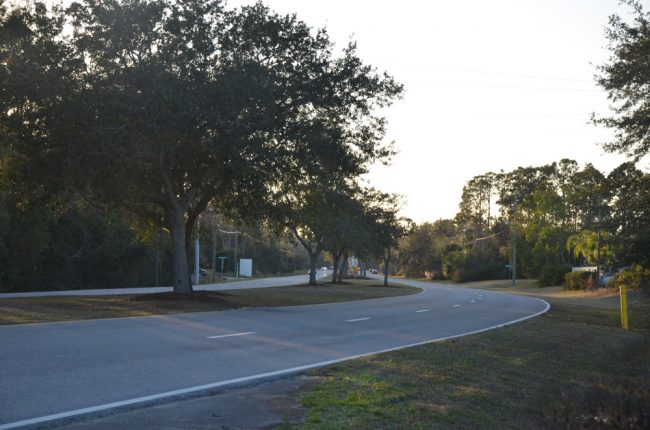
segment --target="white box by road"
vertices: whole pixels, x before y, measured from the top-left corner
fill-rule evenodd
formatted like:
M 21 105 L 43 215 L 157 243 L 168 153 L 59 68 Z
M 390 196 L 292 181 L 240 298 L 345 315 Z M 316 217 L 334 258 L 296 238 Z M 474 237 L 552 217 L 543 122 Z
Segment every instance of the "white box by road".
M 239 270 L 239 275 L 241 276 L 248 277 L 252 277 L 252 266 L 253 260 L 251 259 L 240 259 L 239 264 L 240 272 Z

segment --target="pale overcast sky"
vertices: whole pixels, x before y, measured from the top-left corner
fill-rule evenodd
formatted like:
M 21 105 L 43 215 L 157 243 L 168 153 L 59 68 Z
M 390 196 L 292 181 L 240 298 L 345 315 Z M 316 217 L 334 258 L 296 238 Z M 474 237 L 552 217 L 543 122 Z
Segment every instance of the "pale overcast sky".
M 265 0 L 266 4 L 279 13 L 296 13 L 300 19 L 315 27 L 326 26 L 337 46 L 343 47 L 351 37 L 358 42 L 359 54 L 364 61 L 390 73 L 406 86 L 405 96 L 387 112 L 389 127 L 387 139 L 395 141 L 398 153 L 390 167 L 375 167 L 369 176 L 372 183 L 383 190 L 404 194 L 407 200 L 403 213 L 418 222 L 453 217 L 457 211 L 463 185 L 473 176 L 489 171 L 510 170 L 520 166 L 540 165 L 566 158 L 576 159 L 581 165 L 589 161 L 606 173 L 625 160 L 622 156 L 607 154 L 595 143 L 605 141 L 612 132 L 588 124 L 590 112 L 607 112 L 607 95 L 593 84 L 594 67 L 609 58 L 604 31 L 609 15 L 615 12 L 627 17 L 629 11 L 616 0 L 477 0 L 455 1 Z M 251 0 L 228 0 L 229 7 L 255 3 Z M 649 162 L 643 160 L 638 166 L 647 170 Z

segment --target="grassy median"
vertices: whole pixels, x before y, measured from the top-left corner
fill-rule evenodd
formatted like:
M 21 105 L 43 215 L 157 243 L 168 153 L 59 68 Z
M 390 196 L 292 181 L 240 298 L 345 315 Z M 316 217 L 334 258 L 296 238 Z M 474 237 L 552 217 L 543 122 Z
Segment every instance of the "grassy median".
M 219 292 L 210 292 L 200 291 L 188 296 L 167 293 L 136 295 L 100 296 L 70 296 L 0 299 L 0 325 L 50 322 L 75 320 L 143 316 L 196 312 L 217 311 L 248 307 L 288 306 L 339 302 L 397 296 L 418 293 L 420 289 L 405 286 L 391 285 L 385 287 L 376 280 L 351 280 L 341 284 L 320 284 L 316 286 L 296 286 L 234 290 Z
M 551 310 L 543 316 L 522 323 L 481 334 L 351 361 L 310 372 L 321 379 L 321 383 L 302 396 L 301 403 L 307 412 L 303 423 L 293 428 L 309 429 L 446 428 L 452 429 L 635 428 L 650 428 L 650 300 L 636 295 L 631 296 L 630 331 L 618 329 L 618 309 L 611 304 L 618 299 L 610 294 L 564 294 L 554 288 L 540 291 L 552 305 Z M 507 288 L 497 283 L 483 288 Z M 520 287 L 529 293 L 527 284 Z

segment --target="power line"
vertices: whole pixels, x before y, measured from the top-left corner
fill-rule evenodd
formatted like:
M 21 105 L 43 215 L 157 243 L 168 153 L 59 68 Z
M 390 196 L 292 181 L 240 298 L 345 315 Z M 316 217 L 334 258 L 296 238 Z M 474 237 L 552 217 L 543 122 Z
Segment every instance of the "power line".
M 501 231 L 496 233 L 492 235 L 479 238 L 475 238 L 475 242 L 482 240 L 484 240 L 492 238 L 499 235 L 504 232 L 507 231 L 507 228 L 502 230 Z
M 225 234 L 242 234 L 242 232 L 240 231 L 228 231 L 220 229 L 217 229 L 217 231 L 218 231 Z
M 437 86 L 445 88 L 452 85 L 456 87 L 467 88 L 509 89 L 540 91 L 555 91 L 578 92 L 601 92 L 602 90 L 595 88 L 564 88 L 542 87 L 525 86 L 505 85 L 487 85 L 473 84 L 469 85 L 462 82 L 451 82 L 450 85 L 437 82 L 417 82 L 416 85 L 425 86 Z
M 474 69 L 466 69 L 458 68 L 442 65 L 416 65 L 427 68 L 435 68 L 464 73 L 471 73 L 491 75 L 517 77 L 529 79 L 562 81 L 592 83 L 593 85 L 593 80 L 554 76 L 550 76 L 509 72 L 494 71 Z
M 255 237 L 245 232 L 239 231 L 228 231 L 220 229 L 217 229 L 217 231 L 222 233 L 225 234 L 239 234 L 243 236 L 246 236 L 252 239 L 261 243 L 267 243 L 261 239 Z

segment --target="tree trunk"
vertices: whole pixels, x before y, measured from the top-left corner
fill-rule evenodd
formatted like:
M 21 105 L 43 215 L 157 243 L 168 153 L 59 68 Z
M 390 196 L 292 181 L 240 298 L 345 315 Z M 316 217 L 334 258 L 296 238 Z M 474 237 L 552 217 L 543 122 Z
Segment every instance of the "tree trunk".
M 338 278 L 338 284 L 342 283 L 343 273 L 348 274 L 347 273 L 348 256 L 346 252 L 344 255 L 343 253 L 343 260 L 341 265 L 339 269 Z
M 388 274 L 390 258 L 390 248 L 387 248 L 387 249 L 384 256 L 384 286 L 388 286 Z
M 340 255 L 341 254 L 338 254 L 332 253 L 333 261 L 333 272 L 331 280 L 332 283 L 336 283 L 337 280 L 338 266 Z
M 184 238 L 185 253 L 187 264 L 188 269 L 187 271 L 188 281 L 192 286 L 192 272 L 191 268 L 193 267 L 192 254 L 192 236 L 193 228 L 186 223 L 185 224 L 185 234 L 184 232 L 185 240 Z
M 186 294 L 191 294 L 193 291 L 191 283 L 188 262 L 188 256 L 186 244 L 187 232 L 182 215 L 174 217 L 170 227 L 173 245 L 173 289 L 175 293 Z
M 310 244 L 298 234 L 297 230 L 295 226 L 289 226 L 295 237 L 298 241 L 305 249 L 308 253 L 310 261 L 309 286 L 316 286 L 316 266 L 317 260 L 319 255 L 322 250 L 322 244 L 318 238 L 315 245 L 313 249 Z
M 309 285 L 311 286 L 315 286 L 317 285 L 316 278 L 316 265 L 318 256 L 318 252 L 314 252 L 309 254 L 310 260 L 310 264 Z

